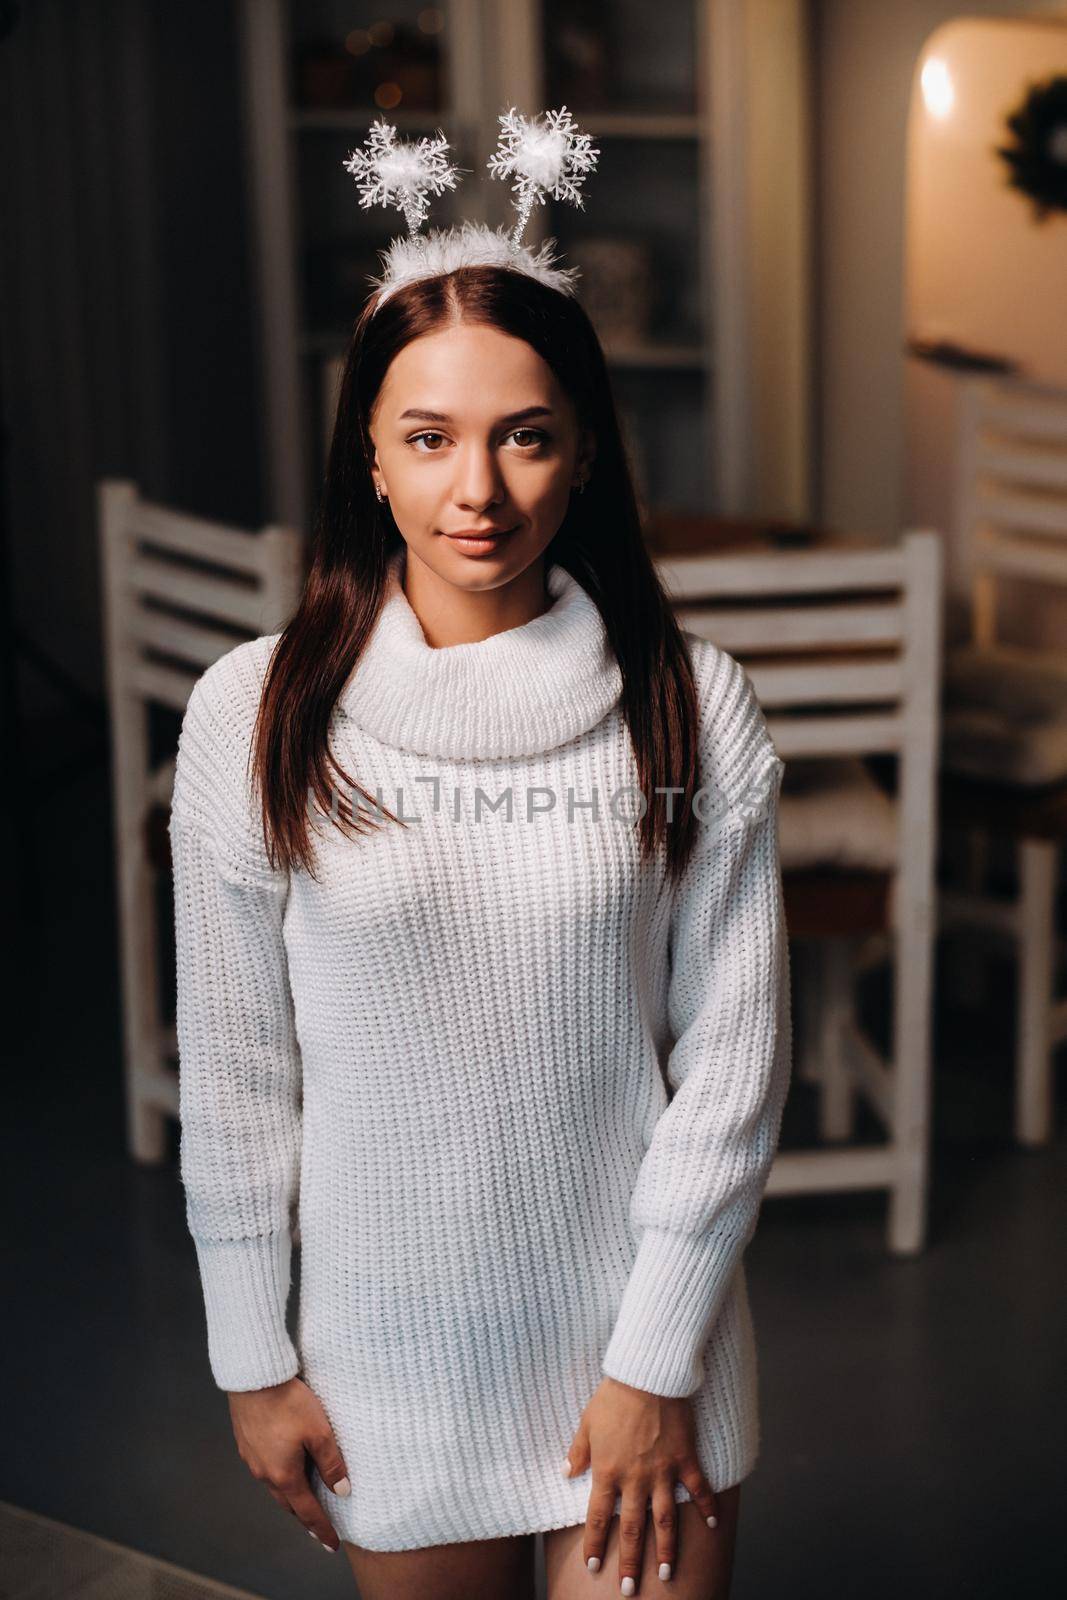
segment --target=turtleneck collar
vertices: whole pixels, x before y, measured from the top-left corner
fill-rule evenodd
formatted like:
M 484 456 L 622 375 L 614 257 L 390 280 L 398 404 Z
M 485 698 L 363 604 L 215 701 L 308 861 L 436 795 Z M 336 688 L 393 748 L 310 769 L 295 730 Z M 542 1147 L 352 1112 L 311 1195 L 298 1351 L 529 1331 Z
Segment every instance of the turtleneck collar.
M 504 758 L 544 752 L 565 743 L 597 725 L 618 702 L 622 688 L 621 672 L 595 602 L 564 567 L 551 563 L 545 580 L 553 602 L 547 611 L 523 625 L 504 630 L 484 640 L 443 647 L 431 647 L 403 590 L 406 545 L 389 559 L 383 605 L 364 651 L 339 695 L 337 710 L 381 743 L 420 754 L 451 758 Z

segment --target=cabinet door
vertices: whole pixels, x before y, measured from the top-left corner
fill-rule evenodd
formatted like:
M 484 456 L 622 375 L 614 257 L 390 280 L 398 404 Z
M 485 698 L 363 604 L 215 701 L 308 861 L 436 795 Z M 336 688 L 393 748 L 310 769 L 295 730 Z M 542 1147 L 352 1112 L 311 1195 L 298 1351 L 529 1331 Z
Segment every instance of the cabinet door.
M 580 296 L 597 329 L 615 377 L 615 390 L 641 495 L 648 509 L 707 510 L 713 499 L 713 465 L 707 444 L 712 396 L 706 373 L 711 340 L 704 268 L 706 214 L 702 188 L 704 123 L 699 113 L 699 45 L 695 4 L 651 7 L 641 0 L 544 0 L 540 49 L 546 105 L 566 104 L 600 150 L 598 170 L 588 179 L 585 209 L 551 204 L 540 230 L 557 237 L 570 263 L 580 267 Z

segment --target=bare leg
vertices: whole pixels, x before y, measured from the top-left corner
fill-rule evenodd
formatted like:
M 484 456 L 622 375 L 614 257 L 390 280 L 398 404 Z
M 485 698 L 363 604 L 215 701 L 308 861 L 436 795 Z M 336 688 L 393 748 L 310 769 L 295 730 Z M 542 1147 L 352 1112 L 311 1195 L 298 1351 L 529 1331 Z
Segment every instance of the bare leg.
M 406 1551 L 384 1552 L 365 1549 L 346 1540 L 341 1545 L 350 1561 L 361 1600 L 469 1600 L 476 1595 L 481 1600 L 534 1600 L 535 1535 L 528 1534 L 435 1546 Z
M 710 1530 L 693 1502 L 678 1502 L 677 1557 L 670 1580 L 660 1580 L 651 1507 L 647 1518 L 642 1571 L 636 1594 L 664 1600 L 728 1600 L 739 1512 L 741 1484 L 716 1492 L 717 1527 Z M 584 1524 L 545 1532 L 544 1545 L 548 1600 L 603 1600 L 620 1593 L 618 1516 L 612 1522 L 600 1572 L 591 1574 L 584 1565 L 582 1551 Z

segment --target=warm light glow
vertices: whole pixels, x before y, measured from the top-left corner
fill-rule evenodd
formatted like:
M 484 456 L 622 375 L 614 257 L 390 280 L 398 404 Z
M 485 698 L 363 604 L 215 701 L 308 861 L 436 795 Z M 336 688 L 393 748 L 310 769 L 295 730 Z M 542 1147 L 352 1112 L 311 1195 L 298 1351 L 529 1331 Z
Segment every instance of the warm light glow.
M 402 99 L 402 91 L 397 83 L 390 81 L 378 84 L 374 94 L 375 103 L 380 109 L 387 110 L 394 109 Z
M 371 47 L 371 41 L 366 29 L 352 29 L 345 39 L 345 46 L 348 52 L 354 56 L 360 56 L 366 53 Z
M 419 12 L 417 21 L 421 31 L 428 34 L 435 34 L 441 32 L 444 26 L 444 13 L 439 7 L 426 7 Z
M 923 65 L 921 73 L 921 85 L 925 104 L 931 116 L 940 119 L 947 117 L 952 110 L 955 102 L 955 93 L 948 67 L 944 61 L 937 57 L 930 57 Z
M 375 21 L 368 30 L 372 43 L 376 46 L 386 46 L 392 43 L 395 31 L 393 23 L 386 21 Z

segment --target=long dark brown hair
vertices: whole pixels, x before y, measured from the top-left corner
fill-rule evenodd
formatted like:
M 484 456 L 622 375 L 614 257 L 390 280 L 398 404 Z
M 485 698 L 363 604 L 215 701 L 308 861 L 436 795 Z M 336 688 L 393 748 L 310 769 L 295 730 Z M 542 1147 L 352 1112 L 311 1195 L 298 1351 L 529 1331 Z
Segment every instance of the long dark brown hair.
M 347 834 L 382 825 L 368 820 L 368 813 L 400 826 L 405 825 L 340 766 L 328 744 L 331 710 L 363 650 L 383 604 L 388 562 L 402 541 L 388 504 L 377 501 L 370 469 L 374 451 L 368 423 L 391 361 L 411 340 L 458 322 L 486 324 L 527 342 L 550 367 L 597 444 L 586 491 L 573 495 L 563 522 L 545 552 L 545 565 L 562 565 L 595 600 L 622 671 L 622 703 L 646 809 L 636 824 L 643 859 L 663 847 L 668 875 L 680 874 L 692 850 L 696 827 L 691 798 L 699 786 L 696 691 L 685 643 L 648 551 L 604 357 L 596 332 L 578 300 L 514 270 L 484 265 L 466 267 L 397 288 L 376 311 L 373 295 L 356 321 L 344 362 L 335 423 L 314 533 L 310 565 L 299 605 L 273 651 L 257 716 L 251 759 L 269 860 L 273 867 L 315 869 L 307 814 L 311 800 Z M 353 802 L 339 807 L 336 772 L 347 786 Z M 657 785 L 678 785 L 670 822 L 669 795 L 655 793 Z

